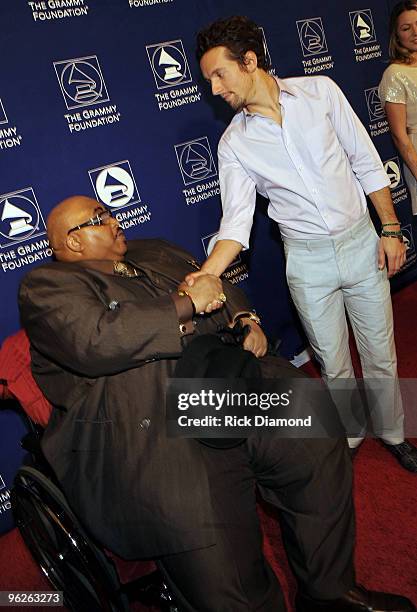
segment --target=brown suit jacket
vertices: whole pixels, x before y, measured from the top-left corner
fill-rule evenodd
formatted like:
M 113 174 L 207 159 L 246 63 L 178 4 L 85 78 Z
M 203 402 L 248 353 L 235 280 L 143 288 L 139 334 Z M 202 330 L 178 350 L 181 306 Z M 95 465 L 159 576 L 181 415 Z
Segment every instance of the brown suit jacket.
M 175 368 L 175 356 L 182 351 L 176 309 L 169 295 L 188 272 L 193 271 L 192 257 L 181 249 L 159 240 L 130 241 L 127 258 L 144 272 L 144 278 L 132 279 L 103 273 L 98 262 L 75 264 L 53 262 L 34 269 L 22 281 L 19 298 L 22 321 L 31 341 L 33 375 L 47 398 L 55 407 L 43 439 L 43 449 L 60 482 L 73 509 L 94 536 L 110 549 L 126 558 L 148 557 L 206 546 L 213 544 L 210 495 L 200 445 L 193 439 L 168 438 L 165 433 L 165 382 Z M 229 283 L 223 283 L 228 302 L 222 311 L 200 318 L 195 333 L 215 332 L 218 324 L 226 324 L 233 313 L 249 307 L 243 293 Z

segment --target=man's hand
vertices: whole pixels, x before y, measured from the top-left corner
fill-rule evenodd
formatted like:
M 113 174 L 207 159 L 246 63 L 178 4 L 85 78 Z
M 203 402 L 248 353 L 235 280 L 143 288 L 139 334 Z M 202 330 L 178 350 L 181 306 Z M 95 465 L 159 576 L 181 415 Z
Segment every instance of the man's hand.
M 200 270 L 187 274 L 184 280 L 185 284 L 183 284 L 183 288 L 186 288 L 186 284 L 188 287 L 192 287 L 194 283 L 198 278 L 207 274 L 204 270 Z
M 381 271 L 385 266 L 385 261 L 387 261 L 388 273 L 389 278 L 398 272 L 406 260 L 406 249 L 405 244 L 399 241 L 398 239 L 390 237 L 381 237 L 380 239 L 378 251 L 378 267 Z
M 234 240 L 224 239 L 216 242 L 210 254 L 207 259 L 203 264 L 200 271 L 191 273 L 186 276 L 185 280 L 189 286 L 192 286 L 196 279 L 203 274 L 213 274 L 217 276 L 221 275 L 236 257 L 242 249 L 242 244 Z
M 243 348 L 251 352 L 258 358 L 262 357 L 266 354 L 267 350 L 267 341 L 266 337 L 261 328 L 256 322 L 248 318 L 242 318 L 241 321 L 243 325 L 249 325 L 251 329 L 250 333 L 246 337 L 243 344 Z
M 387 260 L 388 277 L 391 277 L 400 270 L 406 259 L 406 249 L 404 244 L 394 237 L 387 237 L 381 236 L 378 251 L 378 267 L 381 271 L 385 266 Z M 390 188 L 388 186 L 368 194 L 377 212 L 382 225 L 382 229 L 387 228 L 395 230 L 400 230 L 400 224 L 394 210 Z
M 220 298 L 224 297 L 221 280 L 216 276 L 209 274 L 199 272 L 197 278 L 193 280 L 192 286 L 190 286 L 184 281 L 178 286 L 178 290 L 183 290 L 187 292 L 194 304 L 197 313 L 201 313 L 204 312 L 209 313 L 222 307 L 224 300 Z

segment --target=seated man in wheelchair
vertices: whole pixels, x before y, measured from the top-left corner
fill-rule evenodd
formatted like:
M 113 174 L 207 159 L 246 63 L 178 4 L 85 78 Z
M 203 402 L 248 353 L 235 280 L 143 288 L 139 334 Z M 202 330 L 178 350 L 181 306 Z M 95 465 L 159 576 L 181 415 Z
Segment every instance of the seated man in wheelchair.
M 242 347 L 257 357 L 264 375 L 277 378 L 302 376 L 286 360 L 265 355 L 268 342 L 240 290 L 209 275 L 199 277 L 191 288 L 181 281 L 196 265 L 187 252 L 160 240 L 135 240 L 127 243 L 118 223 L 99 202 L 79 195 L 61 202 L 48 217 L 48 236 L 57 261 L 33 269 L 22 282 L 19 296 L 22 321 L 31 342 L 32 371 L 39 386 L 54 408 L 42 441 L 43 450 L 75 512 L 96 538 L 122 558 L 155 558 L 175 596 L 179 610 L 202 612 L 285 611 L 282 589 L 262 553 L 262 537 L 256 510 L 256 490 L 280 511 L 282 531 L 288 557 L 298 583 L 296 612 L 391 611 L 416 611 L 405 597 L 369 591 L 356 585 L 353 563 L 354 521 L 351 492 L 351 464 L 345 439 L 290 439 L 252 434 L 240 445 L 225 449 L 210 448 L 194 439 L 166 436 L 165 383 L 173 374 L 184 346 L 194 337 L 214 333 L 237 318 L 250 327 Z

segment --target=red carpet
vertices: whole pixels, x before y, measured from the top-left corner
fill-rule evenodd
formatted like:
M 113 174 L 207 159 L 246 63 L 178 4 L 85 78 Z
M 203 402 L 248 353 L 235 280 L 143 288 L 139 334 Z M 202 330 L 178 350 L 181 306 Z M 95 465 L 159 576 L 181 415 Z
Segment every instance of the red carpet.
M 374 440 L 366 440 L 355 460 L 355 478 L 354 493 L 357 527 L 356 558 L 357 581 L 373 589 L 400 593 L 407 596 L 417 605 L 417 523 L 415 517 L 417 505 L 417 475 L 409 474 L 399 467 L 394 459 Z M 266 538 L 265 550 L 275 571 L 279 577 L 283 588 L 288 591 L 289 612 L 293 611 L 292 603 L 295 593 L 295 582 L 290 572 L 282 546 L 277 544 L 280 539 L 279 527 L 270 510 L 261 509 L 261 516 Z
M 397 592 L 407 596 L 417 605 L 417 475 L 406 473 L 376 440 L 367 440 L 362 446 L 355 460 L 355 478 L 354 493 L 357 523 L 356 564 L 358 581 L 370 588 Z M 17 531 L 13 531 L 0 538 L 0 590 L 39 590 L 50 588 L 31 559 L 23 544 Z M 399 369 L 400 376 L 404 378 L 417 378 L 417 327 L 415 320 L 417 309 L 417 282 L 393 296 Z M 295 594 L 295 583 L 288 566 L 280 539 L 279 528 L 270 510 L 266 508 L 259 508 L 265 535 L 265 551 L 287 594 L 288 612 L 293 612 L 292 602 Z M 135 605 L 132 610 L 138 611 L 144 608 Z M 47 607 L 44 612 L 57 608 Z

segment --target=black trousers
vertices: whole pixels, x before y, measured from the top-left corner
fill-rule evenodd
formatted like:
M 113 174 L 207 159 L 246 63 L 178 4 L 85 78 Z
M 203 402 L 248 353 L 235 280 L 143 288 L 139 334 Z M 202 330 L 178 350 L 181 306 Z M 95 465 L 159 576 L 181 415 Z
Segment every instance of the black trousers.
M 351 492 L 352 469 L 345 440 L 294 440 L 278 438 L 272 435 L 250 437 L 246 443 L 233 449 L 217 450 L 201 446 L 209 477 L 217 540 L 216 546 L 165 556 L 159 560 L 159 565 L 174 593 L 181 611 L 210 612 L 280 612 L 285 610 L 284 599 L 278 582 L 262 553 L 262 536 L 256 508 L 256 486 L 264 499 L 279 510 L 282 533 L 288 558 L 301 590 L 315 598 L 330 599 L 339 597 L 352 587 L 355 581 L 353 565 L 354 519 Z

